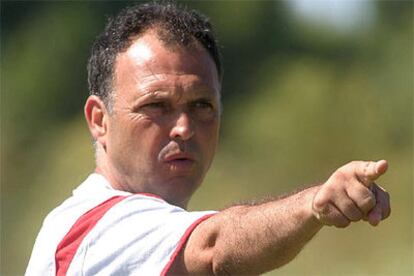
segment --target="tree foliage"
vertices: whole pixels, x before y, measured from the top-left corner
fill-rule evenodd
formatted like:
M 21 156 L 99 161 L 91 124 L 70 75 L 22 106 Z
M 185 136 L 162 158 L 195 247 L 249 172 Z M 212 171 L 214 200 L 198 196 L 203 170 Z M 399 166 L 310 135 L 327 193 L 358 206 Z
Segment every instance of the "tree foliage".
M 223 102 L 224 108 L 221 145 L 211 172 L 191 203 L 191 209 L 219 209 L 237 201 L 289 192 L 299 187 L 323 181 L 334 169 L 352 159 L 388 159 L 392 168 L 383 180 L 392 197 L 393 215 L 378 230 L 359 224 L 346 231 L 327 229 L 305 249 L 296 261 L 281 270 L 282 275 L 299 274 L 331 275 L 340 273 L 346 275 L 386 274 L 411 275 L 412 262 L 413 106 L 413 3 L 409 1 L 371 1 L 376 16 L 373 24 L 346 34 L 325 26 L 314 25 L 293 16 L 286 1 L 189 1 L 182 3 L 204 11 L 212 20 L 223 48 L 224 62 Z M 106 15 L 111 15 L 127 4 L 123 2 L 1 2 L 1 233 L 1 275 L 23 274 L 36 235 L 45 215 L 71 192 L 93 168 L 93 151 L 86 125 L 82 117 L 82 105 L 87 96 L 86 62 L 93 39 L 103 28 Z

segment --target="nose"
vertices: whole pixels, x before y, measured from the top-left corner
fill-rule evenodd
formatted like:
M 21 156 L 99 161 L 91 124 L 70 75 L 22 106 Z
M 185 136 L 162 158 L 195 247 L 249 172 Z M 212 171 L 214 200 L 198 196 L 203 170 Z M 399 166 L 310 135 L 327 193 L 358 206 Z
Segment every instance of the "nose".
M 174 124 L 170 132 L 170 138 L 175 139 L 180 139 L 184 141 L 190 139 L 194 134 L 194 130 L 192 126 L 192 121 L 188 114 L 185 112 L 181 112 L 178 116 L 174 123 Z

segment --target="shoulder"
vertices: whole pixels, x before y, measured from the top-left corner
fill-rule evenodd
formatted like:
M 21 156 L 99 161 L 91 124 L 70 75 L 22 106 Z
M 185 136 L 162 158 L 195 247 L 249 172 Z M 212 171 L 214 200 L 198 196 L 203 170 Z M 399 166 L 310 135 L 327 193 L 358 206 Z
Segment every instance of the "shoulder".
M 138 272 L 146 274 L 159 274 L 169 263 L 180 249 L 198 223 L 215 212 L 190 212 L 169 204 L 159 198 L 140 194 L 129 196 L 112 207 L 99 221 L 84 239 L 74 259 L 82 263 L 85 274 L 93 274 L 97 272 L 97 268 L 110 274 L 120 272 L 121 267 L 128 267 L 128 273 Z M 111 267 L 107 265 L 113 263 L 122 264 L 122 266 Z

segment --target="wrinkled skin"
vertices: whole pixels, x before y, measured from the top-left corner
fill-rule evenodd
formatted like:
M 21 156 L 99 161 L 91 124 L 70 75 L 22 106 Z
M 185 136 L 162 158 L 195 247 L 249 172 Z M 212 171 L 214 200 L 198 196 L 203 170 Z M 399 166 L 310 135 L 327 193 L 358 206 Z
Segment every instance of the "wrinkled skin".
M 142 192 L 153 193 L 178 206 L 185 207 L 192 194 L 201 183 L 213 159 L 218 141 L 220 118 L 220 85 L 217 71 L 214 62 L 206 50 L 198 43 L 185 47 L 172 45 L 167 47 L 158 37 L 154 30 L 150 30 L 133 41 L 129 48 L 117 56 L 115 67 L 113 110 L 109 113 L 98 97 L 92 96 L 88 98 L 85 108 L 85 114 L 95 114 L 95 122 L 92 115 L 88 121 L 91 131 L 100 148 L 98 152 L 97 171 L 105 176 L 116 189 L 137 193 Z

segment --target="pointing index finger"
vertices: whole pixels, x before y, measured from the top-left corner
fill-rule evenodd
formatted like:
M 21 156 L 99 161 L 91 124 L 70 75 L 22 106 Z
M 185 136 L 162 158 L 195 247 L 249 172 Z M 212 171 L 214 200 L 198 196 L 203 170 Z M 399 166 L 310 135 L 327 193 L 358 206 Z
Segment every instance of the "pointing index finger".
M 387 171 L 388 167 L 388 162 L 385 160 L 381 160 L 376 162 L 376 172 L 379 174 L 378 177 L 382 175 Z
M 372 161 L 360 162 L 357 166 L 355 170 L 355 172 L 356 176 L 361 183 L 368 187 L 378 178 L 385 173 L 388 167 L 388 162 L 385 160 L 381 160 L 376 162 Z

